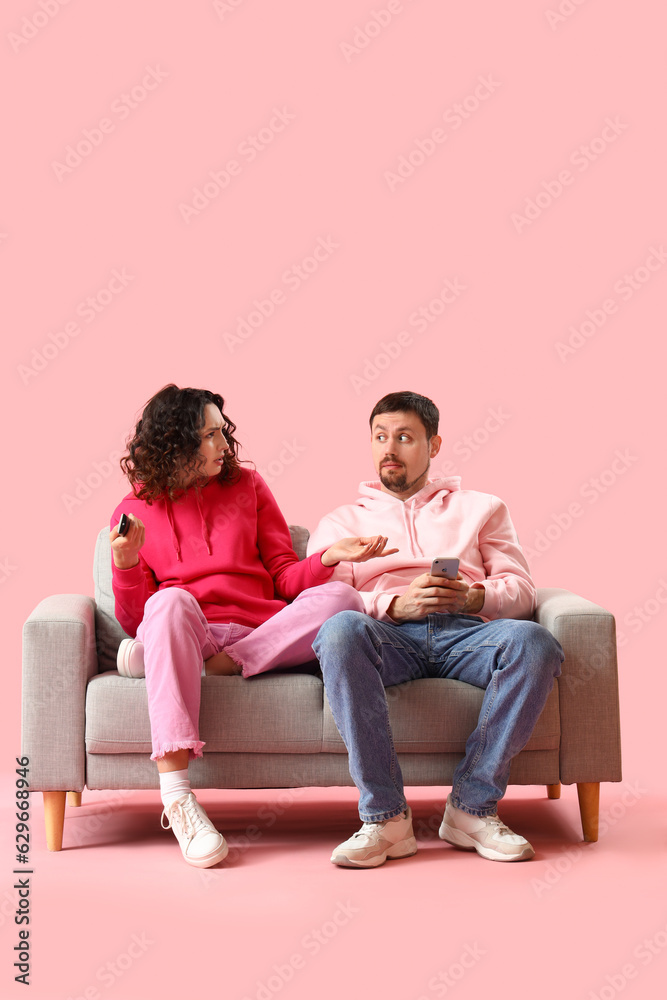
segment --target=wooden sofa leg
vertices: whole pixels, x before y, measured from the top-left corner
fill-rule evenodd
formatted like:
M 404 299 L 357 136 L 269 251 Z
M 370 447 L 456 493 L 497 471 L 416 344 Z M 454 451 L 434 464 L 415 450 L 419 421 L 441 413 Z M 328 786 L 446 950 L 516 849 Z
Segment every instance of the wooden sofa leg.
M 547 790 L 547 794 L 549 799 L 559 799 L 561 795 L 561 783 L 559 782 L 554 784 L 550 784 L 546 786 Z
M 44 791 L 43 793 L 47 847 L 51 851 L 61 851 L 62 845 L 66 797 L 66 791 Z
M 67 802 L 68 806 L 73 807 L 80 807 L 82 800 L 82 793 L 78 792 L 71 791 L 67 793 Z
M 597 842 L 598 838 L 599 810 L 599 800 L 600 782 L 579 782 L 577 788 L 584 840 L 588 842 Z

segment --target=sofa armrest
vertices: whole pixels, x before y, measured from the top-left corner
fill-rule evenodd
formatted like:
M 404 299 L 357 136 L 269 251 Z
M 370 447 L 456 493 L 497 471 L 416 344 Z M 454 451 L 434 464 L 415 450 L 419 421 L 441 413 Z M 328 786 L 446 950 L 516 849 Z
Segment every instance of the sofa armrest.
M 615 622 L 613 615 L 601 607 L 568 591 L 559 589 L 539 589 L 535 620 L 549 630 L 561 644 L 566 656 L 558 683 L 561 723 L 560 770 L 562 783 L 578 782 L 621 781 L 620 721 Z
M 56 595 L 44 599 L 31 613 L 23 628 L 22 719 L 22 754 L 30 759 L 30 790 L 82 790 L 85 782 L 85 699 L 87 682 L 97 671 L 98 662 L 95 635 L 95 604 L 91 598 L 80 595 Z

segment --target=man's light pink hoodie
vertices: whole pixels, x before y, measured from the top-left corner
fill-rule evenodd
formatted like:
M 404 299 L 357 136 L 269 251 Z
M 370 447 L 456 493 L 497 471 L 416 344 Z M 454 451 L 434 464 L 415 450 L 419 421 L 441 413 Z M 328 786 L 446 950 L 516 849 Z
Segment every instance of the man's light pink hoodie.
M 388 536 L 387 548 L 399 548 L 397 553 L 358 564 L 340 563 L 335 567 L 333 579 L 349 583 L 360 592 L 368 615 L 388 622 L 387 608 L 394 597 L 402 595 L 414 578 L 428 571 L 434 557 L 459 557 L 462 578 L 474 588 L 482 587 L 485 592 L 484 606 L 478 615 L 486 620 L 502 618 L 530 618 L 535 608 L 536 592 L 506 505 L 494 495 L 460 489 L 460 476 L 429 481 L 420 491 L 404 501 L 380 489 L 380 481 L 360 483 L 360 496 L 355 503 L 341 506 L 323 518 L 309 540 L 308 553 L 319 552 L 343 537 L 381 535 Z

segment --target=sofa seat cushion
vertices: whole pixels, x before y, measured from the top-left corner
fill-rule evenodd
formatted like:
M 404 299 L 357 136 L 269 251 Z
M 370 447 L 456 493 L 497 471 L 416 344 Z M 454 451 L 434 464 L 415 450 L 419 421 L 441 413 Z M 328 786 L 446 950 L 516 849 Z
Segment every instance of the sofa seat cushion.
M 206 744 L 205 750 L 213 752 L 258 752 L 307 753 L 320 752 L 322 744 L 322 707 L 323 685 L 319 678 L 309 674 L 274 674 L 248 680 L 239 677 L 203 677 L 200 716 L 200 737 Z M 114 671 L 93 677 L 88 685 L 86 704 L 86 748 L 89 753 L 151 753 L 151 739 L 145 680 L 121 677 Z
M 345 753 L 345 747 L 337 731 L 320 678 L 307 673 L 265 674 L 245 681 L 242 677 L 202 677 L 202 701 L 200 715 L 200 738 L 206 743 L 205 752 L 308 753 Z M 456 680 L 422 679 L 386 689 L 394 740 L 398 753 L 463 753 L 468 735 L 475 729 L 484 691 Z M 86 719 L 86 746 L 88 753 L 151 753 L 151 743 L 145 680 L 120 677 L 115 671 L 93 676 L 87 688 Z M 558 750 L 560 738 L 558 690 L 555 684 L 526 750 Z
M 483 690 L 454 679 L 423 678 L 386 689 L 392 731 L 396 750 L 400 753 L 423 753 L 464 752 L 467 739 L 476 726 L 484 695 Z M 525 750 L 547 750 L 558 749 L 560 741 L 560 723 L 557 685 L 554 686 Z M 336 728 L 329 706 L 325 699 L 322 749 L 326 752 L 345 752 L 345 748 Z

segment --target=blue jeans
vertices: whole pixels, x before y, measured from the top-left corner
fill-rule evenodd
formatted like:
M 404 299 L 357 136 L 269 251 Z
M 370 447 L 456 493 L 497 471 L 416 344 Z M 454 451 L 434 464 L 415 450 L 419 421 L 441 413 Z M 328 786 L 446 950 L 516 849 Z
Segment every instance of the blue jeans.
M 359 814 L 364 822 L 382 822 L 406 810 L 403 781 L 394 746 L 384 688 L 424 677 L 453 678 L 486 690 L 476 728 L 467 740 L 464 757 L 455 770 L 452 788 L 452 804 L 477 817 L 494 814 L 507 786 L 511 760 L 527 743 L 564 660 L 562 648 L 547 629 L 531 621 L 501 619 L 485 623 L 477 616 L 434 613 L 422 621 L 399 624 L 381 622 L 361 612 L 345 611 L 333 616 L 320 629 L 312 647 L 319 661 L 332 714 L 348 751 L 350 773 L 360 793 Z

